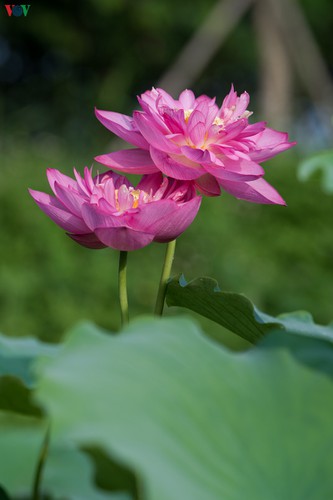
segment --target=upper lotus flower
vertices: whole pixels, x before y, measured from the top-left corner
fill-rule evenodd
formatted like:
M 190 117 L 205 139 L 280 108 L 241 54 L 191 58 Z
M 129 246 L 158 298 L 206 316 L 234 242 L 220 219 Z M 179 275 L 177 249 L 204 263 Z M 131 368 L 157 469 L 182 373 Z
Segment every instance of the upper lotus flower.
M 143 176 L 137 187 L 133 187 L 127 179 L 111 171 L 92 177 L 91 170 L 85 167 L 83 179 L 74 169 L 76 181 L 54 169 L 48 169 L 47 174 L 49 182 L 55 197 L 39 191 L 29 190 L 31 195 L 42 210 L 55 222 L 67 232 L 70 237 L 82 245 L 91 248 L 102 248 L 106 246 L 119 250 L 128 251 L 142 248 L 153 241 L 168 242 L 179 236 L 191 223 L 197 214 L 202 198 L 196 195 L 193 183 L 163 177 L 161 173 Z
M 152 173 L 159 170 L 169 177 L 182 180 L 194 180 L 197 188 L 203 193 L 209 195 L 218 195 L 222 189 L 241 199 L 259 203 L 286 204 L 276 190 L 263 179 L 264 171 L 260 163 L 291 147 L 296 143 L 288 142 L 288 134 L 265 127 L 265 122 L 249 123 L 248 119 L 251 114 L 247 109 L 250 96 L 245 92 L 238 97 L 233 87 L 220 108 L 215 104 L 215 100 L 203 95 L 196 98 L 192 91 L 186 90 L 181 93 L 178 100 L 173 99 L 168 93 L 161 89 L 153 89 L 144 93 L 138 99 L 143 111 L 135 111 L 131 117 L 114 112 L 96 110 L 96 116 L 110 131 L 137 147 L 95 157 L 98 162 L 121 171 L 131 173 Z

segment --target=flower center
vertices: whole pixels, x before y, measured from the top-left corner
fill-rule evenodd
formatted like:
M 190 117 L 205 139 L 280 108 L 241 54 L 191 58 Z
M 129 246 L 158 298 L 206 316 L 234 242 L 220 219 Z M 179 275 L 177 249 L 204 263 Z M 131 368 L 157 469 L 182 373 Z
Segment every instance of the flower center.
M 132 186 L 130 187 L 123 185 L 118 189 L 115 189 L 114 194 L 114 205 L 117 211 L 122 213 L 127 210 L 138 208 L 141 203 L 147 203 L 151 201 L 149 194 L 139 189 L 134 189 Z

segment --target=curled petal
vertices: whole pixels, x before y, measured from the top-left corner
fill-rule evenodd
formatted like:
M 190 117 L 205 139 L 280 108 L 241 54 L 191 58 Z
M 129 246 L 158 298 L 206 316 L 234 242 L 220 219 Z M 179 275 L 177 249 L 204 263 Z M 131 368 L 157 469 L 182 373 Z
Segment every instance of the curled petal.
M 196 188 L 203 194 L 207 196 L 219 196 L 221 193 L 221 189 L 215 177 L 209 174 L 205 174 L 197 179 L 195 183 Z
M 95 234 L 91 233 L 79 235 L 77 234 L 73 234 L 67 233 L 68 236 L 75 241 L 81 245 L 87 248 L 94 249 L 101 249 L 106 247 L 106 245 L 101 242 L 96 236 Z

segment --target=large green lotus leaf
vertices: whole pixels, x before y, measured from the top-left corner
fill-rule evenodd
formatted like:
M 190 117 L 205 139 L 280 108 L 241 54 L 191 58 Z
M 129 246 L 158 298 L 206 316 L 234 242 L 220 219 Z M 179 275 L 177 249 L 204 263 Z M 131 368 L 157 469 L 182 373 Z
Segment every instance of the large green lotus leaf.
M 33 374 L 31 369 L 33 361 L 38 357 L 43 356 L 53 356 L 57 351 L 59 346 L 44 343 L 32 338 L 19 338 L 7 337 L 0 334 L 0 410 L 5 410 L 18 413 L 37 416 L 41 414 L 41 410 L 31 401 L 31 390 L 33 386 L 34 380 Z
M 35 358 L 44 355 L 52 355 L 56 353 L 58 349 L 58 345 L 47 344 L 39 341 L 33 338 L 20 338 L 8 337 L 0 334 L 0 377 L 9 375 L 14 376 L 20 379 L 28 386 L 33 385 L 33 375 L 31 371 L 31 365 Z
M 333 384 L 331 378 L 300 361 L 288 349 L 288 337 L 295 339 L 302 345 L 302 336 L 285 336 L 283 344 L 262 348 L 255 348 L 243 353 L 230 352 L 201 333 L 190 319 L 168 319 L 160 320 L 143 320 L 132 323 L 120 336 L 107 336 L 88 324 L 78 327 L 68 337 L 59 355 L 38 364 L 39 384 L 37 390 L 38 399 L 51 415 L 54 435 L 64 440 L 99 446 L 134 469 L 142 480 L 143 499 L 154 500 L 282 500 L 321 500 L 333 498 Z M 328 343 L 320 341 L 323 351 Z
M 27 415 L 42 416 L 42 411 L 32 400 L 32 393 L 30 388 L 26 387 L 20 379 L 12 376 L 0 376 L 0 410 L 4 410 Z
M 182 275 L 171 279 L 168 285 L 166 298 L 168 306 L 178 306 L 187 308 L 221 325 L 241 337 L 252 343 L 259 342 L 269 331 L 280 329 L 293 333 L 299 333 L 310 336 L 333 340 L 333 325 L 323 326 L 314 324 L 311 314 L 304 312 L 300 312 L 282 315 L 278 317 L 270 316 L 258 310 L 248 298 L 241 294 L 221 291 L 216 280 L 206 277 L 198 278 L 188 283 Z
M 29 498 L 31 493 L 34 475 L 39 454 L 46 431 L 46 423 L 37 418 L 20 416 L 0 411 L 0 484 L 12 497 Z M 107 494 L 96 489 L 93 483 L 93 471 L 91 462 L 85 454 L 66 444 L 57 442 L 51 444 L 42 480 L 42 490 L 51 495 L 52 499 L 83 500 L 104 500 L 108 499 L 119 500 L 126 500 L 127 497 Z
M 3 489 L 3 486 L 2 488 L 0 484 L 0 500 L 10 500 L 10 499 L 7 492 Z

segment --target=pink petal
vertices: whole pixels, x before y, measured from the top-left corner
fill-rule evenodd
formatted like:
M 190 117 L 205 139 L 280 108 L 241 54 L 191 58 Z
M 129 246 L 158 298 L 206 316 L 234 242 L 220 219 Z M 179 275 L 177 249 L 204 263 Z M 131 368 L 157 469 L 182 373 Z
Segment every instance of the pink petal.
M 194 146 L 199 147 L 199 148 L 203 146 L 205 140 L 206 130 L 207 130 L 205 124 L 202 122 L 198 122 L 188 130 L 188 135 Z
M 156 100 L 158 96 L 158 95 L 155 89 L 153 90 L 155 91 L 147 91 L 140 96 L 137 96 L 137 99 L 143 111 L 144 111 L 149 114 L 155 113 L 157 112 L 156 105 Z
M 258 148 L 269 148 L 277 146 L 277 145 L 286 143 L 288 140 L 288 133 L 282 132 L 272 129 L 266 127 L 263 131 L 252 137 L 252 139 L 255 143 Z
M 228 108 L 235 104 L 237 97 L 237 92 L 234 91 L 234 87 L 232 83 L 229 93 L 224 99 L 222 105 L 221 109 Z
M 54 185 L 56 181 L 59 185 L 66 187 L 70 187 L 74 190 L 78 191 L 78 186 L 74 179 L 71 178 L 63 174 L 59 171 L 56 169 L 48 168 L 46 172 L 47 174 L 48 181 L 54 193 Z
M 177 109 L 179 110 L 167 108 L 163 114 L 163 118 L 164 122 L 168 128 L 169 132 L 170 130 L 175 137 L 178 133 L 180 136 L 184 136 L 184 131 L 186 127 L 185 117 L 184 116 L 184 111 L 181 109 Z M 169 138 L 172 136 L 168 132 L 167 137 Z
M 86 185 L 85 181 L 81 176 L 76 170 L 74 167 L 74 172 L 77 183 L 79 193 L 84 196 L 90 197 L 91 193 L 88 186 Z
M 180 104 L 182 105 L 184 110 L 188 110 L 193 108 L 195 101 L 195 97 L 194 93 L 190 90 L 186 89 L 180 94 L 179 99 Z
M 233 118 L 236 119 L 242 115 L 246 111 L 249 104 L 250 98 L 248 93 L 246 92 L 245 92 L 241 94 L 239 98 L 237 98 L 236 105 L 233 115 Z
M 71 189 L 62 186 L 55 182 L 54 187 L 54 191 L 59 201 L 72 213 L 81 218 L 81 210 L 82 204 L 87 200 L 81 196 Z
M 139 232 L 129 228 L 125 227 L 120 227 L 116 228 L 99 228 L 94 231 L 99 240 L 107 246 L 122 251 L 131 251 L 139 249 L 144 247 L 151 243 L 154 239 L 154 235 L 142 232 Z
M 162 151 L 169 153 L 177 153 L 178 147 L 165 137 L 162 132 L 157 129 L 154 124 L 154 121 L 150 119 L 142 113 L 138 112 L 134 112 L 134 119 L 140 131 L 150 145 Z
M 177 207 L 176 202 L 164 199 L 164 200 L 157 201 L 141 205 L 139 211 L 131 216 L 129 214 L 127 222 L 129 226 L 135 230 L 150 233 L 155 235 L 157 231 L 159 231 L 164 224 L 164 219 L 172 218 L 174 212 Z
M 101 249 L 106 247 L 96 236 L 94 233 L 90 233 L 81 235 L 78 235 L 67 233 L 68 236 L 75 241 L 81 245 L 88 248 L 95 249 Z
M 176 108 L 177 106 L 177 102 L 173 99 L 171 95 L 164 90 L 160 88 L 157 88 L 156 91 L 158 95 L 158 99 L 157 100 L 159 105 L 162 106 L 167 106 L 172 108 Z
M 154 241 L 161 242 L 167 242 L 172 240 L 176 238 L 187 229 L 187 228 L 193 221 L 196 216 L 201 204 L 201 196 L 197 196 L 189 201 L 178 206 L 173 213 L 172 217 L 164 217 L 159 223 L 160 227 L 155 236 Z
M 120 216 L 113 215 L 111 212 L 109 213 L 104 212 L 95 205 L 87 203 L 82 206 L 82 216 L 88 228 L 93 232 L 95 232 L 95 229 L 99 227 L 109 228 L 110 227 L 119 227 L 124 226 L 124 217 Z M 102 207 L 105 208 L 107 204 L 102 204 Z
M 123 172 L 137 174 L 145 174 L 157 172 L 157 169 L 148 151 L 140 149 L 130 149 L 126 150 L 122 150 L 107 154 L 95 157 L 95 160 L 100 163 L 107 166 Z
M 84 181 L 89 191 L 92 192 L 95 186 L 95 184 L 92 177 L 92 166 L 90 169 L 87 167 L 85 167 L 84 170 Z
M 239 181 L 242 182 L 247 181 L 251 181 L 255 180 L 260 176 L 264 175 L 265 172 L 263 168 L 257 163 L 240 158 L 236 161 L 230 159 L 226 157 L 217 160 L 217 164 L 210 163 L 206 163 L 204 166 L 206 171 L 217 178 L 219 182 L 221 180 Z M 222 162 L 223 166 L 220 165 Z
M 220 159 L 224 166 L 227 171 L 231 172 L 236 173 L 246 176 L 244 175 L 252 176 L 256 177 L 264 175 L 265 172 L 262 166 L 255 162 L 242 158 L 238 158 L 236 161 L 226 157 L 220 158 Z
M 215 157 L 214 153 L 213 155 L 208 149 L 204 150 L 199 148 L 195 148 L 188 146 L 182 146 L 180 149 L 183 154 L 190 160 L 195 163 L 200 164 L 211 163 Z
M 197 126 L 197 125 L 201 124 L 205 129 L 205 123 L 206 119 L 205 115 L 201 112 L 195 109 L 190 115 L 188 119 L 187 126 L 187 130 L 189 135 L 192 141 L 192 139 L 191 134 L 195 134 L 195 130 Z M 204 133 L 203 131 L 202 140 L 203 140 L 205 131 Z
M 219 179 L 222 179 L 240 181 L 253 180 L 264 174 L 264 169 L 259 165 L 251 161 L 235 156 L 237 161 L 232 160 L 224 156 L 220 158 L 216 157 L 213 153 L 207 150 L 196 149 L 185 146 L 180 149 L 188 158 L 199 163 L 203 167 L 206 172 Z
M 240 134 L 238 139 L 243 139 L 258 134 L 264 130 L 265 130 L 266 126 L 266 122 L 262 121 L 263 122 L 257 122 L 252 124 L 248 124 L 245 128 Z
M 132 117 L 118 113 L 114 112 L 95 109 L 96 116 L 101 123 L 108 129 L 116 135 L 128 142 L 140 148 L 148 149 L 148 145 L 146 141 L 142 136 L 140 132 L 136 129 Z
M 239 199 L 241 199 L 256 203 L 267 204 L 273 204 L 286 205 L 285 201 L 273 187 L 262 178 L 253 181 L 247 182 L 242 182 L 220 181 L 221 188 Z
M 194 219 L 199 209 L 201 201 L 201 197 L 197 196 L 190 201 L 180 204 L 172 200 L 163 200 L 145 204 L 140 207 L 140 211 L 131 218 L 128 218 L 128 225 L 135 230 L 154 235 L 154 241 L 169 241 L 180 235 Z
M 205 118 L 205 126 L 207 130 L 208 128 L 212 126 L 213 122 L 217 115 L 218 111 L 218 107 L 214 104 L 213 103 L 214 101 L 209 98 L 205 96 L 202 96 L 203 98 L 206 97 L 206 99 L 202 99 L 199 103 L 197 99 L 197 101 L 196 110 L 201 112 Z
M 131 209 L 133 204 L 133 197 L 130 193 L 126 186 L 123 185 L 119 187 L 118 193 L 118 197 L 119 211 L 125 211 Z
M 263 161 L 267 160 L 271 158 L 277 154 L 286 150 L 294 146 L 297 142 L 288 142 L 288 134 L 283 132 L 278 131 L 271 129 L 267 128 L 259 134 L 251 136 L 251 140 L 254 144 L 255 150 L 249 153 L 250 157 L 255 161 Z
M 82 219 L 68 211 L 64 205 L 54 197 L 42 192 L 36 191 L 30 189 L 29 192 L 41 210 L 47 215 L 58 225 L 67 232 L 81 234 L 89 233 L 89 229 Z
M 200 165 L 193 162 L 193 166 L 186 166 L 162 151 L 156 149 L 151 146 L 150 152 L 152 159 L 157 167 L 166 175 L 170 177 L 182 180 L 190 180 L 195 179 L 199 177 L 204 173 L 204 169 Z M 190 160 L 188 160 L 188 164 L 191 164 Z
M 220 134 L 219 144 L 223 144 L 224 142 L 228 142 L 242 133 L 247 126 L 247 120 L 245 119 L 241 119 L 226 126 L 225 130 Z

